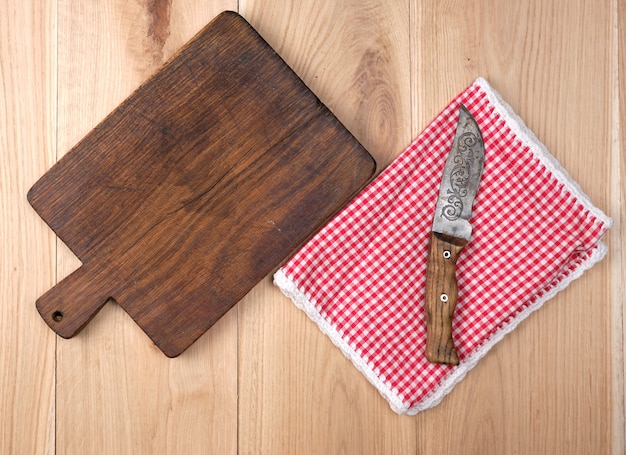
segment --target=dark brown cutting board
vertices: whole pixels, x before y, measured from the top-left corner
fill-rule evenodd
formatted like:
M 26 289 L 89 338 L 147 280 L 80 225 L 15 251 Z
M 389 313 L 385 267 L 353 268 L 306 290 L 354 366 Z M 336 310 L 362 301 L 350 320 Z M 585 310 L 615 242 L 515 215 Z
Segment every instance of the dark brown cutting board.
M 177 356 L 186 349 L 264 277 L 282 263 L 368 182 L 375 172 L 375 162 L 369 154 L 245 20 L 235 13 L 225 12 L 216 18 L 47 172 L 29 191 L 28 199 L 33 207 L 84 264 L 37 300 L 37 307 L 44 320 L 62 337 L 72 337 L 86 325 L 110 297 L 116 300 L 167 356 Z

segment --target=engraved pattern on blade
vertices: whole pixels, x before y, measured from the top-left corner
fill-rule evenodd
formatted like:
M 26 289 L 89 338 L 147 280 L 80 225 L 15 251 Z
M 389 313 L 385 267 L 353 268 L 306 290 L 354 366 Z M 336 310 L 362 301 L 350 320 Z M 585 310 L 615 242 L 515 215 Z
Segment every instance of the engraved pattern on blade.
M 481 133 L 476 122 L 464 105 L 460 105 L 459 119 L 453 145 L 445 165 L 433 226 L 434 231 L 469 240 L 472 228 L 468 221 L 471 215 L 473 201 L 481 178 L 484 162 L 484 145 Z
M 448 205 L 444 206 L 442 210 L 442 215 L 451 221 L 458 219 L 462 214 L 464 206 L 464 199 L 468 194 L 468 186 L 470 182 L 471 171 L 476 157 L 476 152 L 472 149 L 478 142 L 478 138 L 473 132 L 464 132 L 458 140 L 458 145 L 452 158 L 455 164 L 449 176 L 449 183 L 450 187 L 447 189 L 448 199 L 447 198 Z

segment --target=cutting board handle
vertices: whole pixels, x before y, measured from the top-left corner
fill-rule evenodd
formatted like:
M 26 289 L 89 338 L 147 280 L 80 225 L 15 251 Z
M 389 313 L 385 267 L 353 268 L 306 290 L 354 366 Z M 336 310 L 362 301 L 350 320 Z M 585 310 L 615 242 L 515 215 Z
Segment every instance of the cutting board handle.
M 112 295 L 107 284 L 111 282 L 105 274 L 98 272 L 95 268 L 83 265 L 48 291 L 37 300 L 36 306 L 41 316 L 54 332 L 64 338 L 70 338 L 77 334 L 98 312 Z

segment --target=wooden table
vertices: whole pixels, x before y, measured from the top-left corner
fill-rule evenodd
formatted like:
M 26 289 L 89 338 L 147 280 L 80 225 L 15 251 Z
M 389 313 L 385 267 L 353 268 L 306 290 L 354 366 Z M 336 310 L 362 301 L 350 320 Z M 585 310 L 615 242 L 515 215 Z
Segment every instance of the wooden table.
M 623 220 L 626 195 L 626 0 L 444 1 L 396 0 L 349 0 L 333 2 L 269 0 L 164 0 L 0 0 L 0 330 L 0 453 L 135 454 L 143 453 L 496 454 L 624 453 L 623 297 L 626 283 Z M 226 9 L 238 11 L 257 29 L 383 166 L 389 163 L 450 99 L 480 75 L 485 77 L 515 109 L 597 205 L 615 219 L 607 238 L 609 256 L 499 343 L 439 406 L 413 417 L 395 415 L 378 393 L 313 324 L 266 279 L 181 357 L 168 360 L 122 310 L 111 302 L 76 339 L 58 339 L 39 317 L 34 299 L 80 265 L 27 204 L 26 191 L 49 167 L 215 15 Z

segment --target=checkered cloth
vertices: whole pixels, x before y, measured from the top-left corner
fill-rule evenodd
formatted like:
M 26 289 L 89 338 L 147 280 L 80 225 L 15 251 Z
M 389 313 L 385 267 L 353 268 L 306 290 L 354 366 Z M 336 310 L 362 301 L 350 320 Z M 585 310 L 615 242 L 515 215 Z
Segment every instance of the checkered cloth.
M 604 256 L 607 248 L 600 240 L 612 221 L 591 203 L 588 198 L 520 119 L 484 79 L 478 79 L 450 103 L 396 160 L 275 274 L 274 280 L 281 290 L 306 312 L 380 392 L 396 412 L 414 414 L 439 403 L 490 348 L 530 314 Z M 484 170 L 470 220 L 473 230 L 472 238 L 461 254 L 457 264 L 458 302 L 453 320 L 453 338 L 460 360 L 458 367 L 428 363 L 424 355 L 426 333 L 424 288 L 429 237 L 444 165 L 454 137 L 460 102 L 466 106 L 478 122 L 485 144 Z

